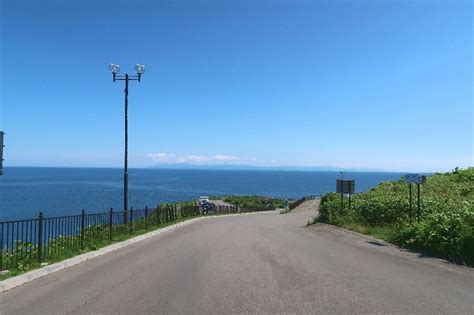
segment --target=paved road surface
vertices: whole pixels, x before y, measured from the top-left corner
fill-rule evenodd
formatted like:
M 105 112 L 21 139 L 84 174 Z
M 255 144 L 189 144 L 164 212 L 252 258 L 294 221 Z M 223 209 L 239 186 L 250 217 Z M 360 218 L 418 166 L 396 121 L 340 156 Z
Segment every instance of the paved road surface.
M 192 224 L 58 272 L 0 294 L 0 314 L 104 313 L 127 314 L 148 313 L 289 313 L 419 313 L 474 314 L 474 271 L 428 258 L 418 258 L 415 254 L 403 252 L 392 246 L 381 246 L 370 239 L 325 225 L 304 227 L 311 214 L 308 210 L 282 215 L 274 213 L 213 218 Z

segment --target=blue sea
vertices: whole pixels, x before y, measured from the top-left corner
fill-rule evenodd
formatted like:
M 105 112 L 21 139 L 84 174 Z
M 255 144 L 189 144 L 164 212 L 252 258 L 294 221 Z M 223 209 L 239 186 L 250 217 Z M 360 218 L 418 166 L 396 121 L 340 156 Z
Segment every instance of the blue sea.
M 324 194 L 336 190 L 336 179 L 340 177 L 339 172 L 282 171 L 253 170 L 249 171 L 237 170 L 180 170 L 158 169 L 129 169 L 129 205 L 136 209 L 164 202 L 178 202 L 197 198 L 202 195 L 259 195 L 286 198 L 299 198 L 303 196 Z M 45 216 L 53 216 L 79 214 L 82 208 L 89 213 L 103 211 L 110 208 L 119 209 L 123 206 L 123 170 L 118 168 L 53 168 L 9 167 L 4 169 L 4 175 L 0 176 L 0 221 L 31 218 L 36 217 L 41 210 Z M 345 178 L 355 179 L 357 192 L 365 191 L 383 181 L 399 179 L 403 174 L 399 173 L 365 172 L 345 172 Z

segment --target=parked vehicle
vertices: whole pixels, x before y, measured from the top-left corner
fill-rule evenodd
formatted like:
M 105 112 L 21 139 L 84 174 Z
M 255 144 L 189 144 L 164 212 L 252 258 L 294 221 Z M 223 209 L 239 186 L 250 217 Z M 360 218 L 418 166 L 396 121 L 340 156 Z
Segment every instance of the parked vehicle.
M 209 203 L 210 201 L 208 196 L 201 196 L 198 200 L 198 202 L 200 205 L 204 203 Z
M 210 202 L 205 202 L 204 204 L 203 202 L 202 208 L 203 214 L 214 214 L 216 205 Z
M 208 196 L 201 196 L 198 200 L 198 204 L 200 208 L 202 214 L 210 214 L 215 212 L 215 204 L 211 203 Z

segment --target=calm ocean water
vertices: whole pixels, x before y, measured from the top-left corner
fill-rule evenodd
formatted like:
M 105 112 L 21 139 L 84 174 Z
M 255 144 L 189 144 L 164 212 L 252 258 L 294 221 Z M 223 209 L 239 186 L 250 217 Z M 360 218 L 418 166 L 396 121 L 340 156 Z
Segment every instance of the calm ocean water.
M 335 190 L 335 181 L 341 175 L 337 172 L 266 171 L 193 170 L 129 169 L 129 205 L 138 208 L 155 205 L 161 202 L 174 202 L 194 199 L 202 195 L 221 195 L 225 194 L 248 195 L 261 195 L 285 198 L 297 198 L 309 195 L 317 195 Z M 120 209 L 123 203 L 123 170 L 107 168 L 35 168 L 11 167 L 4 170 L 4 175 L 0 177 L 0 221 L 36 217 L 40 209 L 47 216 L 79 214 L 81 209 L 91 212 L 96 212 L 111 208 Z M 356 189 L 359 193 L 376 185 L 382 181 L 399 179 L 402 173 L 347 172 L 344 177 L 356 179 Z

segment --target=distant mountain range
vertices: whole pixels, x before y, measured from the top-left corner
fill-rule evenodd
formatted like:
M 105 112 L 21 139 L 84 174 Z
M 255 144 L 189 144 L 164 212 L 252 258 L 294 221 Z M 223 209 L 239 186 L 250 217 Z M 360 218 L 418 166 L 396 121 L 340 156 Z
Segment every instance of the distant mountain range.
M 349 168 L 344 168 L 328 166 L 303 167 L 301 166 L 269 166 L 237 165 L 200 165 L 184 163 L 178 163 L 176 164 L 163 164 L 150 166 L 149 168 L 160 169 L 183 169 L 187 170 L 191 169 L 202 170 L 251 170 L 274 171 L 328 171 L 333 172 L 342 170 L 346 172 L 384 172 L 383 170 L 377 169 Z

